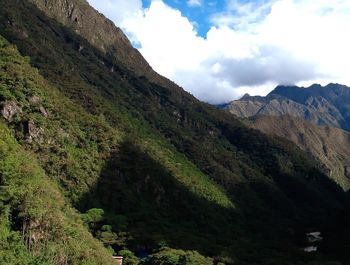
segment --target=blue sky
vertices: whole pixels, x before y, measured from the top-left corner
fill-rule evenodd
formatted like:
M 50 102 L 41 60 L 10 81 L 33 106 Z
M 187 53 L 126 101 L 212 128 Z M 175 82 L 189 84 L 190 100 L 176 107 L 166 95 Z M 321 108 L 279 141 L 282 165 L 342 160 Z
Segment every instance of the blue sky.
M 191 22 L 195 22 L 196 28 L 199 36 L 205 37 L 211 26 L 210 20 L 210 16 L 216 13 L 225 11 L 225 1 L 203 1 L 201 6 L 190 6 L 186 1 L 166 0 L 165 3 L 174 8 L 180 10 L 183 15 L 188 18 Z M 151 0 L 144 0 L 144 6 L 149 7 Z
M 206 35 L 209 30 L 214 24 L 211 20 L 212 17 L 218 14 L 222 13 L 239 16 L 234 8 L 232 8 L 234 2 L 235 3 L 242 5 L 248 4 L 254 6 L 261 6 L 262 4 L 268 2 L 262 0 L 258 1 L 240 0 L 242 1 L 214 0 L 193 0 L 192 5 L 190 2 L 192 1 L 176 0 L 164 0 L 163 2 L 169 6 L 180 11 L 184 17 L 188 18 L 194 25 L 199 36 L 206 37 Z M 149 8 L 152 0 L 142 0 L 143 6 L 145 8 Z
M 134 45 L 156 71 L 172 80 L 201 100 L 211 103 L 221 103 L 236 99 L 246 93 L 253 95 L 265 95 L 279 84 L 308 86 L 314 83 L 326 84 L 330 82 L 335 82 L 350 85 L 350 76 L 347 71 L 350 67 L 350 39 L 347 32 L 350 27 L 350 0 L 259 0 L 255 1 L 235 0 L 88 0 L 90 4 L 110 19 L 124 31 Z

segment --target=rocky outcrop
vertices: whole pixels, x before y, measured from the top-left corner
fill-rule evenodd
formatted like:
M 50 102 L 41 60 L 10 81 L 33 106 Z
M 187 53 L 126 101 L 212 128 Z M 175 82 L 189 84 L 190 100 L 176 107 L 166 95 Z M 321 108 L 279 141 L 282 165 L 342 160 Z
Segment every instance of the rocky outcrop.
M 1 113 L 1 114 L 8 122 L 12 122 L 17 114 L 21 113 L 22 112 L 22 108 L 20 106 L 19 107 L 15 101 L 7 101 L 2 104 Z
M 44 129 L 38 126 L 33 120 L 29 120 L 26 127 L 27 129 L 27 138 L 28 142 L 32 142 L 43 143 L 44 141 Z
M 108 54 L 113 57 L 117 62 L 122 64 L 128 69 L 140 76 L 145 76 L 151 81 L 163 86 L 174 87 L 176 85 L 166 78 L 161 76 L 154 71 L 137 49 L 133 48 L 130 42 L 121 29 L 114 25 L 114 23 L 108 19 L 102 14 L 97 11 L 90 6 L 87 1 L 83 0 L 27 0 L 33 3 L 47 15 L 55 19 L 64 25 L 72 29 L 81 36 L 87 40 L 90 44 L 104 53 Z M 80 46 L 79 50 L 84 48 Z
M 49 114 L 47 110 L 41 105 L 42 101 L 40 97 L 36 96 L 33 96 L 29 98 L 29 102 L 32 103 L 30 104 L 37 107 L 39 112 L 45 117 L 48 117 Z

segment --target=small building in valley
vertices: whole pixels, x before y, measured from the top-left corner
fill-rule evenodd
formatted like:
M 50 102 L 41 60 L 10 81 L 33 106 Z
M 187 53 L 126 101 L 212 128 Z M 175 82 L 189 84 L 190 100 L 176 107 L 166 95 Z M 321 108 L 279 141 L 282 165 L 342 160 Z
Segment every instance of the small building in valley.
M 121 256 L 113 256 L 113 260 L 114 260 L 117 262 L 114 264 L 118 265 L 122 265 L 123 263 L 123 257 Z

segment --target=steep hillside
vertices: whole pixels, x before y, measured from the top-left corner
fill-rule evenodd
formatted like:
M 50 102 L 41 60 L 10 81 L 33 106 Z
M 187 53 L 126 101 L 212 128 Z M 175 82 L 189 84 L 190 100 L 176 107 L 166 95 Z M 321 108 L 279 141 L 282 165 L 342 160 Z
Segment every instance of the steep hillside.
M 144 184 L 135 181 L 134 185 L 144 185 L 149 191 L 149 196 L 160 198 L 159 194 L 153 194 L 157 188 L 163 189 L 162 184 L 184 186 L 180 189 L 172 185 L 169 197 L 187 187 L 189 193 L 193 192 L 199 197 L 219 205 L 226 209 L 232 208 L 233 204 L 221 190 L 181 156 L 177 158 L 164 144 L 160 153 L 155 142 L 149 143 L 146 138 L 133 139 L 129 134 L 127 138 L 124 132 L 111 128 L 101 116 L 90 115 L 63 95 L 39 75 L 37 70 L 30 67 L 27 59 L 20 56 L 15 48 L 0 38 L 1 76 L 1 121 L 0 142 L 2 162 L 0 166 L 1 174 L 1 202 L 2 234 L 1 257 L 4 264 L 31 264 L 35 262 L 50 264 L 112 264 L 111 251 L 106 251 L 98 241 L 93 239 L 87 228 L 107 246 L 115 245 L 124 246 L 129 236 L 125 231 L 126 217 L 117 212 L 107 214 L 100 208 L 91 208 L 95 205 L 92 201 L 87 212 L 80 216 L 69 207 L 61 194 L 66 194 L 67 198 L 76 202 L 94 187 L 100 176 L 110 176 L 119 170 L 117 169 L 109 175 L 105 173 L 109 166 L 112 153 L 126 156 L 133 155 L 132 159 L 143 158 L 142 164 L 136 165 L 133 169 L 160 170 L 154 160 L 161 161 L 164 179 L 171 170 L 176 180 L 163 179 L 156 182 L 150 179 Z M 120 186 L 113 187 L 107 186 L 108 191 L 99 189 L 104 192 L 103 196 L 116 196 L 112 200 L 108 197 L 104 203 L 120 202 L 120 207 L 124 206 L 118 190 Z M 136 206 L 147 215 L 151 209 L 147 209 L 147 201 L 142 201 L 144 207 Z M 119 162 L 117 167 L 130 166 L 127 162 Z M 145 147 L 148 151 L 148 160 L 145 153 L 138 154 L 133 152 L 142 152 Z M 129 197 L 127 207 L 132 208 L 131 204 L 133 197 Z M 185 174 L 191 174 L 191 178 L 184 179 Z M 176 164 L 181 164 L 182 168 L 176 168 Z M 128 144 L 128 139 L 132 139 L 132 143 Z M 168 152 L 165 157 L 161 152 Z M 12 135 L 17 138 L 18 144 Z
M 317 85 L 313 85 L 307 88 L 302 88 L 294 86 L 290 87 L 286 86 L 279 86 L 265 97 L 253 97 L 246 95 L 239 100 L 233 101 L 223 107 L 239 117 L 249 117 L 257 115 L 268 115 L 275 116 L 288 115 L 296 117 L 300 117 L 315 124 L 322 125 L 328 125 L 350 131 L 350 88 L 337 84 L 330 84 L 324 87 Z
M 345 235 L 347 231 L 330 230 L 348 205 L 348 196 L 319 169 L 319 164 L 290 142 L 266 136 L 258 131 L 248 128 L 231 115 L 200 102 L 175 85 L 163 86 L 146 76 L 139 76 L 124 62 L 116 60 L 94 45 L 79 31 L 75 31 L 52 18 L 52 11 L 42 6 L 41 11 L 29 1 L 0 0 L 0 33 L 8 40 L 2 39 L 1 60 L 1 95 L 2 124 L 8 128 L 22 150 L 38 163 L 47 179 L 56 186 L 67 207 L 75 207 L 82 214 L 69 220 L 85 223 L 84 233 L 89 231 L 111 251 L 122 253 L 129 258 L 130 264 L 138 264 L 139 260 L 129 250 L 146 259 L 141 264 L 161 264 L 165 259 L 171 264 L 203 264 L 203 259 L 209 263 L 242 264 L 325 264 L 333 260 L 349 261 L 346 250 L 347 238 L 337 243 L 336 235 Z M 312 229 L 331 231 L 319 253 L 309 255 L 302 252 L 304 233 Z M 7 226 L 9 231 L 18 235 L 24 222 L 18 211 L 13 210 Z M 43 253 L 24 247 L 27 253 L 45 257 Z M 107 255 L 105 249 L 96 247 L 97 255 Z M 36 196 L 40 201 L 47 202 L 43 191 Z M 49 260 L 46 264 L 66 264 L 60 260 Z M 27 205 L 18 200 L 19 196 L 13 194 L 21 206 L 27 210 Z M 117 47 L 116 54 L 125 52 L 123 47 Z M 67 10 L 56 8 L 55 12 L 65 14 Z M 55 240 L 49 237 L 47 247 Z M 49 219 L 49 215 L 43 214 L 43 220 Z M 17 45 L 18 51 L 7 42 Z M 69 264 L 80 264 L 72 259 Z M 91 259 L 90 264 L 100 264 Z M 79 4 L 66 0 L 68 4 Z M 81 5 L 89 8 L 82 0 Z M 20 176 L 13 174 L 16 181 Z M 10 205 L 5 199 L 3 205 Z
M 325 169 L 327 174 L 346 190 L 350 189 L 350 134 L 340 129 L 328 126 L 320 126 L 309 123 L 300 118 L 297 118 L 284 115 L 286 116 L 256 116 L 246 121 L 246 124 L 267 134 L 282 137 L 291 140 L 304 150 L 312 154 L 318 160 L 325 165 Z
M 172 82 L 156 73 L 142 56 L 137 49 L 133 48 L 130 42 L 123 32 L 110 21 L 101 14 L 95 10 L 84 0 L 28 0 L 35 4 L 49 16 L 76 32 L 88 41 L 93 46 L 117 63 L 123 64 L 126 68 L 134 73 L 138 76 L 145 76 L 150 80 L 160 85 L 171 87 L 175 86 Z M 84 48 L 83 44 L 80 49 Z
M 23 125 L 29 125 L 25 140 L 38 147 L 35 143 L 48 144 L 49 138 L 43 139 L 44 132 L 36 125 L 44 118 L 46 111 L 43 106 L 38 106 L 39 102 L 19 106 L 16 100 L 30 97 L 34 101 L 37 97 L 35 86 L 42 85 L 42 80 L 38 78 L 37 70 L 29 68 L 26 59 L 21 57 L 13 46 L 12 48 L 1 36 L 0 41 L 0 89 L 1 113 L 3 117 L 0 121 L 0 234 L 1 241 L 0 246 L 0 264 L 113 264 L 110 253 L 95 239 L 91 235 L 85 227 L 78 213 L 67 204 L 61 190 L 54 179 L 49 177 L 38 160 L 32 152 L 26 151 L 21 140 L 16 140 L 13 135 L 13 124 Z M 58 138 L 51 138 L 51 142 L 62 140 Z M 48 131 L 45 136 L 54 137 Z M 39 122 L 34 126 L 34 120 Z M 39 112 L 40 108 L 44 113 Z M 6 124 L 10 125 L 10 129 Z

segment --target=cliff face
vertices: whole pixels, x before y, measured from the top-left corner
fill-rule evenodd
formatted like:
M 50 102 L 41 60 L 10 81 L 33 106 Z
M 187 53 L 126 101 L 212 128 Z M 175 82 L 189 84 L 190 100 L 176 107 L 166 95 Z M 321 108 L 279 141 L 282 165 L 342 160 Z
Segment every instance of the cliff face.
M 285 115 L 283 116 L 258 116 L 246 121 L 246 124 L 269 135 L 282 137 L 290 140 L 297 144 L 302 149 L 308 152 L 318 160 L 325 166 L 327 174 L 345 190 L 349 190 L 350 186 L 350 176 L 349 172 L 350 166 L 350 134 L 340 129 L 329 126 L 320 126 L 307 122 L 302 119 Z
M 29 0 L 45 13 L 47 15 L 73 30 L 88 41 L 93 46 L 114 59 L 125 67 L 139 76 L 145 76 L 151 81 L 160 85 L 173 87 L 175 84 L 155 72 L 137 49 L 133 48 L 130 42 L 121 29 L 103 15 L 91 7 L 86 1 L 80 0 Z

